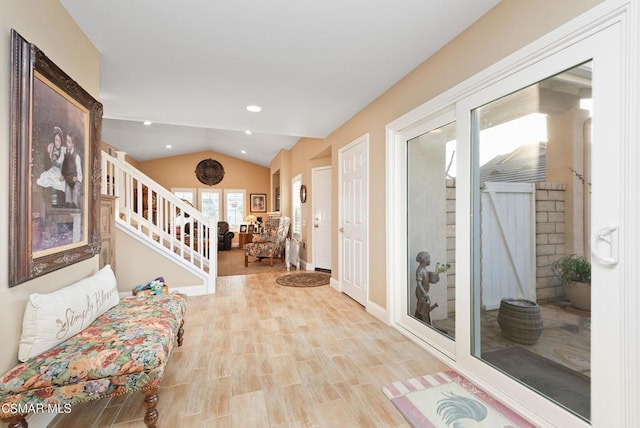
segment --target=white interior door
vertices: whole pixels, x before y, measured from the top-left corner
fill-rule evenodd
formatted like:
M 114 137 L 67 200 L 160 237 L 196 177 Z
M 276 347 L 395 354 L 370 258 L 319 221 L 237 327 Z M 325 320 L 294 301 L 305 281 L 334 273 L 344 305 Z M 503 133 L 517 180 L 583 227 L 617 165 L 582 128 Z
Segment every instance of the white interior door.
M 341 290 L 362 305 L 366 305 L 368 281 L 368 245 L 367 241 L 368 225 L 368 134 L 354 141 L 339 151 L 339 179 L 340 193 L 339 198 L 341 226 L 339 230 L 340 254 L 340 278 Z
M 331 167 L 312 168 L 312 194 L 313 228 L 313 259 L 315 268 L 326 270 L 331 270 L 331 236 L 332 228 L 331 205 L 331 177 L 332 171 Z

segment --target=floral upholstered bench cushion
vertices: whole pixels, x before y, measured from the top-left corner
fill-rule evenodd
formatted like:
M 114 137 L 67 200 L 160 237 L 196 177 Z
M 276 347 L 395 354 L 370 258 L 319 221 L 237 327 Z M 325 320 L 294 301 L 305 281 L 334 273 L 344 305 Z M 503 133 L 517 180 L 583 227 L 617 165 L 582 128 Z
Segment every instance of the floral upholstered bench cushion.
M 97 318 L 84 330 L 62 343 L 20 364 L 0 378 L 0 401 L 3 410 L 1 416 L 11 407 L 3 404 L 14 404 L 24 408 L 38 404 L 51 405 L 71 405 L 90 400 L 158 387 L 161 380 L 163 372 L 181 326 L 186 309 L 186 296 L 177 293 L 157 296 L 123 298 L 119 303 Z

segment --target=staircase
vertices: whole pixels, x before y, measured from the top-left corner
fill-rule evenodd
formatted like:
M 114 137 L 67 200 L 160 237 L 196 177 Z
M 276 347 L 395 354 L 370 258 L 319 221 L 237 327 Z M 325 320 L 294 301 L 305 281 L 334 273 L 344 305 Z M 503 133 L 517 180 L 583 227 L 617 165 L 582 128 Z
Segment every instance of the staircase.
M 172 260 L 202 280 L 202 286 L 187 294 L 210 294 L 215 292 L 215 282 L 217 274 L 217 219 L 206 217 L 199 211 L 179 198 L 125 161 L 123 152 L 119 152 L 116 158 L 103 151 L 102 156 L 101 183 L 102 194 L 118 197 L 115 215 L 115 222 L 117 228 Z M 181 233 L 180 228 L 175 226 L 177 217 L 187 214 L 191 221 L 189 234 Z

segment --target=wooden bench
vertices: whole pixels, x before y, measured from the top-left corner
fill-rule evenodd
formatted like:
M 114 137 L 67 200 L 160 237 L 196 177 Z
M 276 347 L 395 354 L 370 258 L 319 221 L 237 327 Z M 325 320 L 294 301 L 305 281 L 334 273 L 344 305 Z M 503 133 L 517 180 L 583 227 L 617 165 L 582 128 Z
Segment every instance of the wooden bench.
M 145 417 L 144 422 L 149 427 L 155 427 L 158 419 L 158 389 L 168 360 L 175 343 L 182 346 L 184 317 L 186 309 L 186 296 L 181 294 L 164 294 L 155 296 L 140 296 L 121 299 L 119 303 L 94 320 L 88 327 L 64 342 L 16 366 L 0 378 L 0 419 L 11 428 L 27 428 L 25 417 L 31 412 L 65 408 L 83 402 L 140 391 L 144 394 Z

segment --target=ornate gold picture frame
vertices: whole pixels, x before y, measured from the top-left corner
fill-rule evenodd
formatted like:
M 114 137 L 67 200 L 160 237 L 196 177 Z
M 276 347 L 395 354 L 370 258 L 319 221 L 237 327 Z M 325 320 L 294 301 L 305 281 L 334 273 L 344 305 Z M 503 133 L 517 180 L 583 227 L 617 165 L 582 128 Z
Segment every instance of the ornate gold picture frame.
M 93 256 L 100 251 L 99 212 L 100 174 L 100 151 L 102 104 L 98 102 L 58 67 L 39 49 L 12 30 L 11 35 L 12 56 L 11 61 L 11 122 L 9 228 L 9 286 L 11 287 Z

